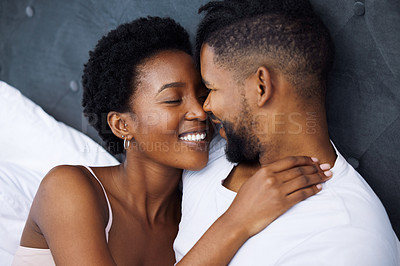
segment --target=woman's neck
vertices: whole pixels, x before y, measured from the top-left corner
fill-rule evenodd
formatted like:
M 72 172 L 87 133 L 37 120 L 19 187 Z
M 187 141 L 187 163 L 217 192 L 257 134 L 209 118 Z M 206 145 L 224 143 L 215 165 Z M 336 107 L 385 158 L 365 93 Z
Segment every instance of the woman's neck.
M 148 224 L 153 224 L 159 221 L 164 221 L 173 217 L 180 211 L 180 207 L 181 197 L 179 189 L 179 185 L 181 178 L 182 170 L 166 166 L 148 159 L 141 155 L 137 155 L 133 153 L 128 153 L 125 161 L 116 168 L 113 175 L 114 184 L 121 198 L 121 203 L 129 209 L 139 213 L 143 217 L 147 217 Z

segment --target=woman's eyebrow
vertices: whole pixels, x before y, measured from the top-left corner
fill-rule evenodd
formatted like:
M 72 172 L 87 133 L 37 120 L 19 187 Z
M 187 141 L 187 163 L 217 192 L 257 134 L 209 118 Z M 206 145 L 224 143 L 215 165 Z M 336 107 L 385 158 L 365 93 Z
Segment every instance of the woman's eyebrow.
M 185 87 L 186 85 L 186 83 L 180 82 L 174 82 L 165 84 L 158 90 L 157 94 L 158 94 L 162 91 L 168 88 L 175 87 Z

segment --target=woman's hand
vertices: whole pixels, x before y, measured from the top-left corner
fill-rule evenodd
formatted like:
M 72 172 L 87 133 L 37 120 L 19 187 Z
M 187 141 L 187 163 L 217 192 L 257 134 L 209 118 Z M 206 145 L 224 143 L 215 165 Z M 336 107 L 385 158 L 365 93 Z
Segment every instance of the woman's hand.
M 323 186 L 320 184 L 326 181 L 332 176 L 332 171 L 326 171 L 330 168 L 329 164 L 325 164 L 319 165 L 317 159 L 303 156 L 292 156 L 277 161 L 264 166 L 260 169 L 241 186 L 236 197 L 231 205 L 224 215 L 241 229 L 249 238 L 262 230 L 292 206 L 309 197 L 319 192 Z

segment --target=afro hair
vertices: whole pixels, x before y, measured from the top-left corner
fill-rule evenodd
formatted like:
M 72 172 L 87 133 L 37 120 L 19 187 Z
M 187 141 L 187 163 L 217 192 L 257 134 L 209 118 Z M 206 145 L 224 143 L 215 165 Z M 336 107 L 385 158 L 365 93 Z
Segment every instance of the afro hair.
M 192 56 L 192 50 L 188 34 L 183 27 L 170 18 L 150 17 L 146 18 L 140 18 L 133 21 L 119 26 L 100 39 L 94 50 L 89 52 L 89 61 L 85 64 L 82 78 L 83 90 L 83 96 L 82 103 L 84 115 L 88 118 L 89 123 L 96 129 L 103 140 L 108 151 L 114 154 L 118 154 L 123 152 L 123 141 L 112 133 L 107 121 L 107 114 L 112 111 L 121 112 L 127 112 L 132 111 L 130 107 L 130 101 L 134 95 L 137 86 L 140 79 L 138 68 L 144 61 L 162 51 L 169 50 L 180 50 Z

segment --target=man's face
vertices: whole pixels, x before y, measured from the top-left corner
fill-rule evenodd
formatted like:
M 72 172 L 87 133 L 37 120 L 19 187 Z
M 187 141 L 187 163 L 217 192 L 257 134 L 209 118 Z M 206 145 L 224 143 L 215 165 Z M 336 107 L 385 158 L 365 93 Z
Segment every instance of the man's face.
M 202 48 L 200 56 L 201 74 L 206 87 L 210 90 L 209 94 L 203 106 L 203 110 L 210 113 L 213 122 L 221 127 L 219 132 L 221 136 L 227 140 L 226 154 L 229 161 L 234 162 L 251 162 L 258 161 L 260 152 L 260 141 L 254 133 L 253 122 L 253 116 L 245 94 L 245 85 L 237 82 L 232 71 L 227 70 L 215 63 L 213 49 L 205 43 Z

